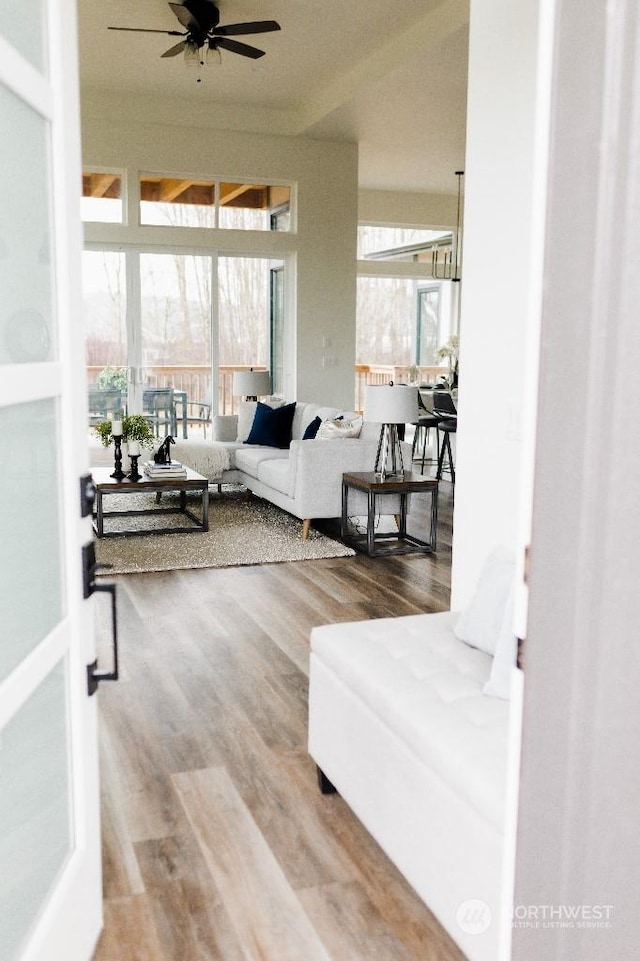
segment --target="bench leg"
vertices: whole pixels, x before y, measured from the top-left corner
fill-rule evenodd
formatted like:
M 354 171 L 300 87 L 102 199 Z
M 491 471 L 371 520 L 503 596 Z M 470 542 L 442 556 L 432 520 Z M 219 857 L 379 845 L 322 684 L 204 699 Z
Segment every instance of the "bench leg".
M 337 793 L 335 786 L 331 783 L 319 766 L 316 766 L 317 773 L 318 785 L 322 794 L 327 795 Z

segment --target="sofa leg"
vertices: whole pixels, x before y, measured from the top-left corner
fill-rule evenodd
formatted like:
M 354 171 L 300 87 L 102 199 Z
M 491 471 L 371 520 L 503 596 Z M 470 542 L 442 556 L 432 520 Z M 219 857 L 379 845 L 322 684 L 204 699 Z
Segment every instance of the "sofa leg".
M 337 793 L 335 786 L 331 783 L 319 766 L 316 766 L 318 783 L 320 790 L 323 795 L 327 795 Z
M 306 540 L 308 538 L 311 522 L 311 518 L 303 519 L 302 536 L 302 540 Z

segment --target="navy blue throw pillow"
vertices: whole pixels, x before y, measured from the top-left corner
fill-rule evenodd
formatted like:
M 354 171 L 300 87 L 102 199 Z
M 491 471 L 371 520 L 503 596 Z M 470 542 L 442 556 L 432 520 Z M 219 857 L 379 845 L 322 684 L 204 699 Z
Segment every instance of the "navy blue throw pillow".
M 321 423 L 322 422 L 320 417 L 316 416 L 307 426 L 303 434 L 302 440 L 309 439 L 314 439 L 316 436 Z
M 249 435 L 244 443 L 252 445 L 258 445 L 284 449 L 289 448 L 291 440 L 291 429 L 296 406 L 295 402 L 275 409 L 258 401 L 254 420 Z

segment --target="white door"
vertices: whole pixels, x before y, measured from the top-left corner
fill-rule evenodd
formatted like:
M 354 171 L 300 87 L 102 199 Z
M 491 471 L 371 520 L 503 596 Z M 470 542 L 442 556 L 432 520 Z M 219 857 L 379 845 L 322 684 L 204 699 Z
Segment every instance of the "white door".
M 71 0 L 0 0 L 0 409 L 0 825 L 0 961 L 88 961 L 102 925 L 95 697 L 87 696 L 87 664 L 94 659 L 91 608 L 82 598 L 81 546 L 91 538 L 88 518 L 80 519 L 79 477 L 86 465 L 86 399 L 80 289 L 81 228 L 79 218 L 80 167 L 75 6 Z

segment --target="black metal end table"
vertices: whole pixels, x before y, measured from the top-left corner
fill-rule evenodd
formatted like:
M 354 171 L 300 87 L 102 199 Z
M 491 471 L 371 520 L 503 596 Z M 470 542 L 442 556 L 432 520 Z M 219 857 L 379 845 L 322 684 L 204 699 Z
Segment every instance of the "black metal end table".
M 373 472 L 343 473 L 342 495 L 341 537 L 344 542 L 360 552 L 373 557 L 409 553 L 434 553 L 436 548 L 438 480 L 418 474 L 406 473 L 402 475 L 383 477 Z M 407 499 L 410 493 L 427 493 L 431 494 L 429 540 L 423 540 L 407 532 Z M 400 495 L 400 512 L 396 516 L 398 527 L 396 531 L 375 532 L 376 500 L 385 495 Z M 355 534 L 348 529 L 348 503 L 350 489 L 365 493 L 367 497 L 367 534 Z

